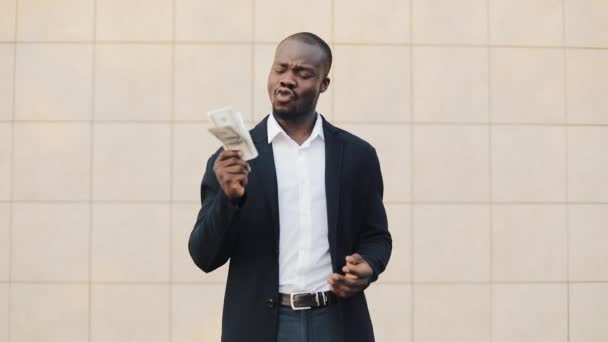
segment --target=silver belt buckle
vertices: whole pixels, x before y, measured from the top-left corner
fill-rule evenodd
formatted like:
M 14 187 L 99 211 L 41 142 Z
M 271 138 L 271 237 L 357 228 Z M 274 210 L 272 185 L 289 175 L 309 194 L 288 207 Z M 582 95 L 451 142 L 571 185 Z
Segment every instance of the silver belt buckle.
M 294 296 L 297 295 L 304 294 L 308 294 L 308 292 L 298 292 L 294 293 L 291 293 L 290 296 L 290 303 L 292 310 L 297 311 L 301 310 L 305 310 L 312 309 L 312 307 L 296 307 L 295 304 L 295 300 Z

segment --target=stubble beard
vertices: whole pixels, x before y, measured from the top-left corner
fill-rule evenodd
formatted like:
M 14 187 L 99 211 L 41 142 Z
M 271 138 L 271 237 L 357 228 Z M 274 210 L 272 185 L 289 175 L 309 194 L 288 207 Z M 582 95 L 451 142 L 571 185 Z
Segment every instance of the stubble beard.
M 309 111 L 299 111 L 295 110 L 293 111 L 285 110 L 281 110 L 273 108 L 272 112 L 275 117 L 282 120 L 290 122 L 298 122 L 305 118 L 308 112 Z

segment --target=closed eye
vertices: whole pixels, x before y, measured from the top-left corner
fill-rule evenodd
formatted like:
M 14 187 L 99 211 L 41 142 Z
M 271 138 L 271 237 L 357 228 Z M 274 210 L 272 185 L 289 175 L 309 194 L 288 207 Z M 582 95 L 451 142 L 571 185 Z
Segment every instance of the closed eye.
M 298 76 L 305 78 L 309 78 L 314 76 L 314 73 L 309 72 L 307 71 L 303 71 L 298 73 Z

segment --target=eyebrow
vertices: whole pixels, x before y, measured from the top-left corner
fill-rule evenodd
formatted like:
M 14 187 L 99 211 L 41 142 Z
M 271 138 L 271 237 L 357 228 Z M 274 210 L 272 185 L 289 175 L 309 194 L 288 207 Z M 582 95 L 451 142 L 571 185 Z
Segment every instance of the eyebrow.
M 306 64 L 299 64 L 295 66 L 294 69 L 302 69 L 310 71 L 315 71 L 315 70 L 314 66 Z M 289 63 L 283 62 L 277 62 L 274 64 L 283 67 L 288 67 L 289 65 Z

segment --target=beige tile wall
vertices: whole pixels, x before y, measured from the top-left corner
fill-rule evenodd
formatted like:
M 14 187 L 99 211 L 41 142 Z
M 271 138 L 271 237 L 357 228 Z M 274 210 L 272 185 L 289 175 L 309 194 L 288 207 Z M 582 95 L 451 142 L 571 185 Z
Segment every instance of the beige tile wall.
M 276 43 L 290 32 L 309 30 L 330 41 L 335 55 L 331 88 L 320 98 L 319 109 L 329 120 L 369 140 L 378 150 L 385 181 L 385 200 L 394 241 L 393 258 L 384 276 L 367 291 L 378 342 L 603 342 L 608 340 L 608 47 L 608 2 L 601 0 L 392 0 L 366 1 L 178 0 L 0 0 L 0 342 L 58 341 L 167 342 L 218 342 L 226 266 L 206 276 L 192 264 L 185 245 L 199 208 L 199 187 L 207 158 L 218 146 L 207 132 L 206 110 L 231 103 L 246 115 L 248 124 L 259 121 L 269 110 L 265 83 Z

